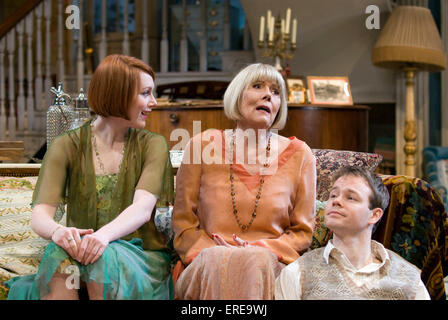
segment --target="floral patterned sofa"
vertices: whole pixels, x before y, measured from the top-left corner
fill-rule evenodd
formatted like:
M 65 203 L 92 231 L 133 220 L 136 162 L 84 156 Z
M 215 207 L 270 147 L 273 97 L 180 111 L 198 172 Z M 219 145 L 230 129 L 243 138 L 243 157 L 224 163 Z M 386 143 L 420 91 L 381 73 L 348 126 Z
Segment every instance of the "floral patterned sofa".
M 391 201 L 379 227 L 373 237 L 421 269 L 421 276 L 432 298 L 437 300 L 446 299 L 444 277 L 448 276 L 448 217 L 439 194 L 426 182 L 418 178 L 402 176 L 383 176 L 383 181 L 391 194 Z M 7 289 L 1 284 L 12 277 L 36 272 L 47 242 L 35 234 L 30 228 L 31 209 L 29 205 L 34 187 L 37 180 L 38 169 L 14 168 L 0 164 L 0 300 L 7 298 Z M 323 222 L 323 214 L 331 181 L 331 174 L 343 165 L 358 165 L 374 170 L 382 160 L 380 155 L 359 152 L 316 149 L 314 153 L 317 161 L 317 175 L 316 226 L 310 250 L 325 245 L 332 235 Z M 166 237 L 166 241 L 172 246 L 171 209 L 158 209 L 155 218 L 156 226 Z M 173 251 L 173 267 L 178 258 Z M 62 216 L 61 223 L 65 220 Z

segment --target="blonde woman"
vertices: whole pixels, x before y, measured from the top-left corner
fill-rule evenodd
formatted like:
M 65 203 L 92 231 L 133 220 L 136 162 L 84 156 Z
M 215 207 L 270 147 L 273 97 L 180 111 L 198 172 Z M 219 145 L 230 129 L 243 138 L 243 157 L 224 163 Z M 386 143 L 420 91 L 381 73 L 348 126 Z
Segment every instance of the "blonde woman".
M 47 247 L 36 275 L 14 278 L 7 283 L 10 288 L 8 299 L 79 299 L 79 294 L 73 276 L 79 275 L 80 286 L 85 285 L 90 299 L 169 299 L 173 297 L 172 282 L 170 274 L 170 256 L 164 243 L 154 224 L 154 214 L 157 200 L 162 204 L 172 201 L 173 193 L 173 178 L 166 140 L 160 135 L 144 130 L 146 115 L 157 102 L 153 95 L 155 75 L 152 69 L 139 59 L 122 55 L 112 55 L 105 58 L 95 71 L 90 82 L 88 100 L 89 106 L 97 115 L 78 129 L 64 133 L 54 140 L 45 155 L 33 197 L 32 229 L 42 237 L 51 241 Z M 53 219 L 60 202 L 67 202 L 67 226 L 60 225 Z
M 274 281 L 284 266 L 296 260 L 311 244 L 314 224 L 316 177 L 315 158 L 306 143 L 294 137 L 287 138 L 276 134 L 276 130 L 284 127 L 287 117 L 286 91 L 284 79 L 273 66 L 262 64 L 252 64 L 241 71 L 231 82 L 224 96 L 224 109 L 226 116 L 235 121 L 235 130 L 208 130 L 192 138 L 187 146 L 183 161 L 177 175 L 175 204 L 173 212 L 174 246 L 181 259 L 175 270 L 176 279 L 175 298 L 180 299 L 273 299 Z

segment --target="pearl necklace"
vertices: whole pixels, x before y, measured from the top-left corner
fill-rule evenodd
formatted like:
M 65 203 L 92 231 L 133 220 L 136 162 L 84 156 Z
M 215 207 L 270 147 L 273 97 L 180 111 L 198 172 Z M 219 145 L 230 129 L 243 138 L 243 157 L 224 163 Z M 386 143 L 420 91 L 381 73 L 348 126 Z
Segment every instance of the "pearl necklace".
M 261 197 L 262 188 L 264 183 L 265 171 L 264 169 L 268 166 L 270 154 L 270 141 L 271 135 L 269 134 L 268 142 L 266 148 L 266 160 L 263 166 L 263 170 L 261 175 L 259 188 L 256 197 L 253 211 L 250 220 L 248 224 L 242 224 L 238 215 L 238 211 L 236 207 L 236 198 L 235 200 L 236 195 L 234 187 L 233 161 L 233 151 L 235 143 L 235 134 L 236 133 L 232 132 L 232 138 L 230 146 L 230 173 L 231 193 L 233 212 L 235 218 L 238 225 L 242 230 L 243 232 L 248 230 L 252 224 L 254 220 L 257 215 L 256 210 L 257 212 L 258 203 Z

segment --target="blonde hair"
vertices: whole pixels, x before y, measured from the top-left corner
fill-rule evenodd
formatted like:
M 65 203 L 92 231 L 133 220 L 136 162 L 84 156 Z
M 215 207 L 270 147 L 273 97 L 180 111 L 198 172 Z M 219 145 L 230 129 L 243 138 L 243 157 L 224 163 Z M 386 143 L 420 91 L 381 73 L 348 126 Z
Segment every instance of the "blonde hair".
M 155 81 L 155 74 L 151 67 L 139 59 L 129 56 L 117 54 L 113 54 L 106 57 L 96 69 L 90 82 L 88 93 L 88 106 L 97 114 L 106 117 L 111 116 L 120 117 L 129 120 L 128 114 L 128 110 L 131 104 L 138 92 L 140 84 L 140 72 L 148 73 Z
M 248 88 L 248 86 L 258 81 L 270 81 L 277 84 L 280 92 L 281 104 L 278 112 L 271 128 L 282 130 L 286 124 L 287 114 L 286 86 L 282 75 L 273 66 L 266 64 L 256 63 L 248 66 L 241 70 L 234 78 L 229 85 L 225 93 L 223 102 L 224 106 L 224 113 L 229 119 L 237 121 L 243 119 L 240 111 L 240 107 L 244 91 Z

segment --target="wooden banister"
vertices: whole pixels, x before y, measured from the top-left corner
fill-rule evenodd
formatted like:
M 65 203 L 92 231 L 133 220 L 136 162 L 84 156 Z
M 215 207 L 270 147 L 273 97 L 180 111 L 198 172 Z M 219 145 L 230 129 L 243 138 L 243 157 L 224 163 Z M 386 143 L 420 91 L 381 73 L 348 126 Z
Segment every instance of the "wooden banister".
M 24 142 L 22 141 L 0 141 L 0 161 L 8 161 L 19 162 L 24 155 Z
M 19 21 L 26 17 L 26 15 L 30 12 L 38 5 L 44 0 L 29 0 L 22 6 L 18 9 L 10 16 L 5 20 L 5 22 L 0 25 L 0 38 L 1 38 L 7 34 L 12 28 L 16 26 Z

